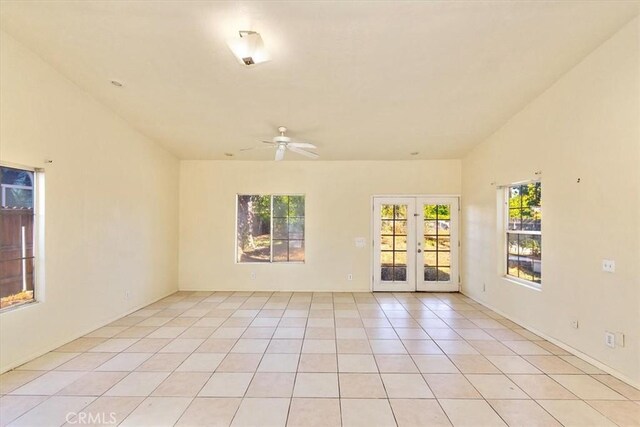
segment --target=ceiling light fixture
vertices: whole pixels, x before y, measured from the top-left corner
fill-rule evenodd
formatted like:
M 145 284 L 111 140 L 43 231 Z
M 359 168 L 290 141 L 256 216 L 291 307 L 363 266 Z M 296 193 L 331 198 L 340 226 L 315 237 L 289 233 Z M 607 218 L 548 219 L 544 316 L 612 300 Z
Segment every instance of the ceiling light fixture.
M 259 33 L 252 31 L 238 31 L 239 36 L 233 39 L 228 42 L 229 47 L 240 62 L 245 65 L 249 66 L 261 63 L 269 60 L 270 59 L 264 45 L 262 38 Z

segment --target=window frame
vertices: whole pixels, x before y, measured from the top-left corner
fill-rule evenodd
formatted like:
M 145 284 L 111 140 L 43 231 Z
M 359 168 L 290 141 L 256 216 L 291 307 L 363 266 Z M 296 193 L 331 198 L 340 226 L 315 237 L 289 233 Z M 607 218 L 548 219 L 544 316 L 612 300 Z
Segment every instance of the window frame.
M 502 248 L 502 261 L 503 265 L 502 272 L 503 278 L 509 281 L 517 283 L 536 290 L 542 290 L 543 279 L 542 278 L 543 255 L 544 251 L 542 250 L 543 222 L 542 216 L 540 222 L 540 230 L 509 230 L 510 210 L 509 200 L 510 198 L 510 189 L 514 187 L 518 187 L 530 184 L 539 184 L 542 192 L 542 183 L 540 179 L 529 180 L 516 182 L 503 186 L 502 191 L 503 206 L 502 237 L 503 241 Z M 540 283 L 509 274 L 508 260 L 509 254 L 509 234 L 524 235 L 529 235 L 540 236 Z M 542 195 L 540 201 L 540 211 L 542 215 Z
M 45 245 L 44 240 L 45 234 L 44 230 L 45 226 L 44 221 L 45 190 L 44 169 L 25 165 L 7 162 L 0 162 L 0 167 L 4 167 L 26 171 L 33 173 L 33 261 L 33 298 L 29 301 L 23 303 L 2 308 L 0 308 L 0 315 L 33 306 L 45 300 L 44 283 L 44 253 Z
M 234 258 L 234 263 L 238 265 L 250 264 L 255 265 L 291 264 L 306 264 L 306 194 L 302 193 L 235 193 L 235 235 L 234 239 L 235 243 Z M 238 215 L 239 197 L 243 196 L 259 196 L 263 197 L 268 196 L 270 200 L 270 253 L 269 260 L 264 262 L 256 261 L 239 261 L 238 256 L 239 245 L 238 242 Z M 304 197 L 305 206 L 305 213 L 303 217 L 304 221 L 303 230 L 303 239 L 292 239 L 295 240 L 302 240 L 304 247 L 304 260 L 300 261 L 273 261 L 273 225 L 274 221 L 273 212 L 273 201 L 276 196 L 299 197 Z M 289 238 L 285 241 L 289 242 Z M 282 239 L 274 239 L 277 240 L 284 240 Z

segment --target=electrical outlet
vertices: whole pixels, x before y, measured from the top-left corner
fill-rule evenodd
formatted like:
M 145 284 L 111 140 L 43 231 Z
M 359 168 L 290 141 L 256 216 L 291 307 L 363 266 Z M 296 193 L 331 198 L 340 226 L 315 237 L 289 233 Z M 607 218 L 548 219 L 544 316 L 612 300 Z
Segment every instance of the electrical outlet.
M 602 271 L 612 273 L 616 272 L 615 271 L 615 261 L 613 260 L 602 259 Z
M 353 280 L 353 276 L 350 272 L 348 275 L 347 273 L 347 279 L 348 281 L 352 281 Z
M 615 335 L 615 341 L 618 347 L 624 347 L 625 345 L 625 334 L 621 332 L 616 332 Z
M 605 331 L 605 343 L 608 347 L 613 348 L 615 348 L 615 334 L 607 331 Z
M 572 328 L 577 329 L 579 328 L 579 323 L 577 319 L 575 320 L 571 320 L 571 324 Z
M 256 274 L 255 272 L 251 272 L 250 275 L 251 280 L 255 280 L 256 278 Z

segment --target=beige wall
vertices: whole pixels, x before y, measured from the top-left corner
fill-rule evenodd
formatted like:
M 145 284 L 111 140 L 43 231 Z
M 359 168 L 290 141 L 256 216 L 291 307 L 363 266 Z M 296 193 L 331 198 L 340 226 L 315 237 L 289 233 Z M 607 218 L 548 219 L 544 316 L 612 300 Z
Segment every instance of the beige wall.
M 45 158 L 53 158 L 53 164 L 46 166 L 46 264 L 44 301 L 0 314 L 0 372 L 104 324 L 111 320 L 176 290 L 177 285 L 178 161 L 129 126 L 7 35 L 0 33 L 0 161 L 43 168 Z M 130 299 L 125 298 L 125 290 L 130 290 Z
M 463 160 L 463 238 L 462 267 L 464 292 L 528 326 L 609 366 L 630 381 L 640 384 L 640 100 L 639 34 L 637 18 L 585 59 Z M 533 178 L 536 170 L 542 170 L 543 223 L 543 291 L 533 290 L 505 280 L 498 268 L 503 256 L 501 240 L 496 232 L 497 210 L 497 191 L 490 183 L 509 183 Z M 610 349 L 604 345 L 604 330 L 623 332 L 626 337 L 625 348 Z M 601 272 L 601 259 L 616 260 L 616 274 Z M 569 322 L 574 319 L 579 320 L 579 329 L 572 329 Z
M 221 161 L 181 161 L 180 219 L 180 290 L 297 290 L 366 291 L 370 289 L 371 275 L 371 195 L 380 194 L 460 194 L 460 160 L 445 161 L 363 162 L 350 161 L 340 162 L 307 161 L 265 162 Z M 306 195 L 306 262 L 302 264 L 235 264 L 235 199 L 237 194 L 301 193 Z M 367 237 L 367 247 L 362 249 L 355 248 L 354 237 Z M 346 281 L 349 273 L 353 273 L 353 281 Z M 256 272 L 256 280 L 251 280 L 251 272 Z

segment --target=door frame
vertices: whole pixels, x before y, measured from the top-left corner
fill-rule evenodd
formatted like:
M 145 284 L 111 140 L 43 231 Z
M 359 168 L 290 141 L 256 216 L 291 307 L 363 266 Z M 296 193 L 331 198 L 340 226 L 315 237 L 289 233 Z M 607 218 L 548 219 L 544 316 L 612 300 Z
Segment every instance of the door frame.
M 458 292 L 461 286 L 460 263 L 460 216 L 462 199 L 460 194 L 377 194 L 371 196 L 371 202 L 370 233 L 372 245 L 371 247 L 370 286 L 370 292 Z M 383 284 L 381 289 L 374 289 L 376 278 L 379 273 L 375 269 L 379 259 L 379 251 L 375 251 L 376 243 L 377 228 L 376 219 L 376 199 L 387 199 L 391 200 L 414 199 L 414 207 L 424 199 L 443 199 L 445 198 L 456 198 L 458 207 L 456 214 L 451 216 L 453 222 L 455 217 L 455 226 L 457 241 L 455 243 L 452 235 L 452 245 L 456 244 L 455 257 L 455 273 L 452 267 L 452 281 L 446 289 L 431 290 L 421 286 L 424 289 L 418 289 L 417 270 L 417 264 L 414 260 L 412 269 L 413 283 L 409 283 L 401 289 L 397 285 L 389 284 L 387 290 Z M 417 230 L 414 216 L 412 238 L 415 244 Z M 454 252 L 452 249 L 451 255 L 453 262 Z M 409 265 L 407 265 L 408 270 L 407 277 L 409 277 Z

